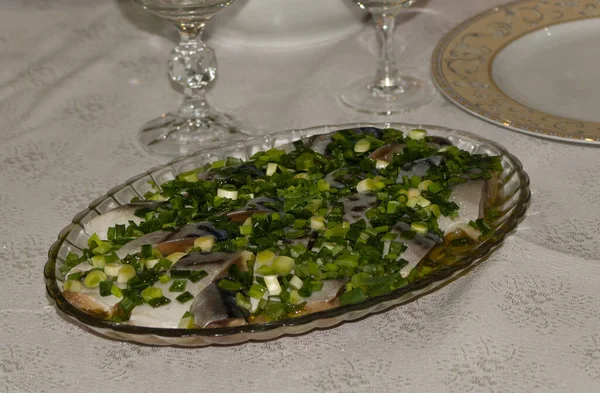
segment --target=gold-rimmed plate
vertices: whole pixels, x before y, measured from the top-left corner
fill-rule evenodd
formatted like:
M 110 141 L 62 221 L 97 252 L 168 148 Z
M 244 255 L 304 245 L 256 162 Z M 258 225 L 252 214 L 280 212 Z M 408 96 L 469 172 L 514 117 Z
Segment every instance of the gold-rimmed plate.
M 547 138 L 594 144 L 600 143 L 600 72 L 597 66 L 600 62 L 600 46 L 596 43 L 600 35 L 600 0 L 551 1 L 545 0 L 524 0 L 510 3 L 490 9 L 459 25 L 441 40 L 432 56 L 432 73 L 440 91 L 455 104 L 474 115 L 510 129 Z

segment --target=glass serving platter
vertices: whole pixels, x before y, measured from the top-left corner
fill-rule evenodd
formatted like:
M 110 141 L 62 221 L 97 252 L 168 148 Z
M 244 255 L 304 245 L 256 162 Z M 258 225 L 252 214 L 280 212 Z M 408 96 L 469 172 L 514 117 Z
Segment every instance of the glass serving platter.
M 298 335 L 317 329 L 329 328 L 344 322 L 350 321 L 406 303 L 431 292 L 451 282 L 484 260 L 496 249 L 501 246 L 506 236 L 516 229 L 519 221 L 524 217 L 530 198 L 529 179 L 519 160 L 500 145 L 467 132 L 434 126 L 399 123 L 354 123 L 352 124 L 330 125 L 278 132 L 270 135 L 253 137 L 243 141 L 204 150 L 176 159 L 165 165 L 155 167 L 110 190 L 103 196 L 92 202 L 89 207 L 75 216 L 70 224 L 61 231 L 56 242 L 51 246 L 44 272 L 47 292 L 59 311 L 69 319 L 106 337 L 151 345 L 197 347 L 215 344 L 229 345 L 252 341 L 270 340 L 285 335 Z M 83 226 L 93 218 L 121 205 L 127 204 L 135 197 L 141 197 L 151 189 L 150 180 L 158 184 L 174 179 L 176 175 L 202 166 L 210 162 L 228 157 L 234 157 L 246 160 L 257 152 L 284 145 L 303 138 L 358 127 L 396 128 L 405 132 L 415 128 L 427 129 L 429 135 L 441 136 L 448 139 L 459 148 L 470 152 L 501 156 L 504 169 L 500 176 L 501 184 L 494 208 L 501 213 L 492 223 L 494 234 L 471 249 L 456 262 L 435 273 L 408 285 L 381 296 L 370 298 L 361 303 L 343 306 L 294 318 L 259 324 L 219 328 L 173 329 L 143 327 L 116 323 L 92 317 L 69 303 L 60 292 L 63 278 L 59 270 L 69 252 L 81 254 L 81 250 L 86 247 L 88 238 Z

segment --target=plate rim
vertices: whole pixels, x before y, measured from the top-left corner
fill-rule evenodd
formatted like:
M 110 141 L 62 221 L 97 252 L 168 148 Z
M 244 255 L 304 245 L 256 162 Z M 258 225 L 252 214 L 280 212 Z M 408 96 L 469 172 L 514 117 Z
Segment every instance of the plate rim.
M 481 12 L 459 24 L 446 34 L 438 43 L 433 52 L 430 63 L 430 68 L 434 82 L 439 91 L 451 102 L 468 113 L 498 126 L 532 136 L 563 142 L 567 142 L 592 146 L 600 146 L 600 136 L 580 135 L 569 133 L 557 127 L 551 128 L 538 125 L 534 127 L 513 119 L 509 116 L 504 115 L 507 111 L 501 110 L 494 112 L 478 107 L 477 98 L 459 93 L 453 88 L 444 71 L 444 59 L 451 44 L 461 35 L 469 32 L 469 28 L 475 24 L 496 15 L 500 12 L 511 13 L 514 6 L 543 5 L 555 5 L 554 3 L 537 0 L 517 0 L 508 3 L 495 6 Z M 586 125 L 600 130 L 600 122 L 592 122 L 560 116 L 534 109 L 515 100 L 498 87 L 492 76 L 491 70 L 495 57 L 506 47 L 517 40 L 538 30 L 552 26 L 590 19 L 600 18 L 600 8 L 594 15 L 583 14 L 563 20 L 541 23 L 523 32 L 517 32 L 515 36 L 508 39 L 497 48 L 488 54 L 485 62 L 481 64 L 481 68 L 485 70 L 487 77 L 486 81 L 489 86 L 489 90 L 505 99 L 514 107 L 532 113 L 540 118 L 549 117 L 562 121 L 556 124 L 577 124 L 583 129 Z M 578 8 L 582 14 L 586 11 L 582 8 Z M 578 2 L 572 7 L 581 7 Z M 535 9 L 523 9 L 529 11 Z M 482 82 L 474 79 L 475 82 Z
M 464 266 L 449 269 L 443 274 L 429 276 L 428 278 L 398 289 L 387 294 L 372 298 L 357 304 L 348 305 L 295 318 L 262 324 L 232 327 L 188 329 L 184 333 L 179 329 L 144 327 L 116 323 L 92 317 L 75 307 L 64 298 L 57 283 L 56 264 L 59 250 L 71 232 L 78 225 L 78 220 L 90 213 L 102 201 L 109 197 L 117 190 L 127 187 L 145 176 L 193 157 L 197 157 L 220 148 L 231 147 L 228 143 L 217 146 L 213 146 L 175 159 L 165 164 L 155 166 L 112 188 L 102 196 L 92 201 L 88 207 L 74 216 L 71 223 L 61 230 L 57 239 L 48 250 L 48 259 L 44 267 L 45 284 L 47 295 L 59 311 L 70 319 L 96 331 L 101 330 L 106 336 L 113 337 L 119 335 L 118 339 L 146 343 L 146 340 L 134 338 L 141 336 L 152 336 L 161 340 L 194 338 L 203 339 L 230 337 L 240 338 L 234 343 L 256 340 L 272 339 L 291 334 L 300 334 L 319 328 L 328 328 L 350 320 L 354 320 L 413 300 L 441 288 L 467 272 L 484 260 L 504 242 L 505 238 L 513 232 L 524 217 L 531 197 L 529 175 L 524 171 L 521 161 L 498 143 L 466 131 L 435 125 L 414 124 L 399 122 L 357 122 L 289 129 L 270 134 L 255 136 L 235 143 L 246 147 L 250 142 L 270 140 L 280 135 L 298 133 L 292 139 L 297 140 L 312 135 L 325 134 L 338 130 L 362 127 L 397 128 L 423 128 L 465 137 L 477 142 L 492 146 L 510 160 L 514 167 L 514 174 L 519 177 L 519 187 L 520 195 L 505 223 L 504 228 L 475 252 L 467 257 Z M 158 345 L 172 345 L 199 346 L 215 344 L 215 342 L 194 343 L 190 344 L 165 342 Z M 313 325 L 315 321 L 335 319 L 340 317 L 344 319 L 331 324 Z M 275 333 L 267 338 L 259 337 L 262 333 Z M 396 303 L 392 302 L 404 296 L 410 296 L 405 300 Z M 369 311 L 380 304 L 384 305 L 380 310 Z M 285 331 L 296 327 L 297 333 Z M 103 331 L 107 329 L 113 331 L 112 335 Z M 244 335 L 256 335 L 257 337 L 248 337 Z M 360 311 L 365 314 L 356 316 Z M 437 283 L 433 288 L 428 288 Z

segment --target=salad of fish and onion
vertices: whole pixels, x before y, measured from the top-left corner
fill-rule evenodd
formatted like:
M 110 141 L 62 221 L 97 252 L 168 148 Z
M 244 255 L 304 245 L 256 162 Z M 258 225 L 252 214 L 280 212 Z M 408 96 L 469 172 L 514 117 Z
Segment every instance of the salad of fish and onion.
M 443 137 L 429 136 L 425 130 L 415 129 L 405 134 L 399 130 L 368 128 L 346 130 L 307 138 L 282 147 L 256 153 L 247 162 L 231 157 L 179 175 L 174 180 L 152 185 L 154 191 L 89 221 L 83 228 L 90 236 L 82 255 L 69 254 L 60 269 L 64 277 L 63 294 L 69 302 L 90 315 L 120 323 L 163 328 L 207 328 L 262 323 L 294 317 L 364 301 L 416 282 L 455 263 L 465 249 L 475 246 L 494 232 L 489 223 L 496 214 L 493 207 L 502 165 L 499 157 L 462 151 Z

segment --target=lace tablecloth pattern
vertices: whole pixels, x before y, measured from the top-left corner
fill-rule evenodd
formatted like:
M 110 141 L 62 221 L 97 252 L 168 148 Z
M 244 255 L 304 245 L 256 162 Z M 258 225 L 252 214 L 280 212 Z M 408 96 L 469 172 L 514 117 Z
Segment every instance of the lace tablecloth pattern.
M 490 259 L 456 282 L 405 306 L 331 329 L 262 343 L 192 349 L 150 347 L 105 339 L 61 318 L 45 296 L 42 270 L 48 248 L 74 215 L 106 190 L 165 160 L 148 155 L 137 143 L 137 130 L 145 121 L 177 105 L 178 95 L 166 78 L 166 60 L 176 38 L 170 26 L 122 0 L 8 0 L 0 2 L 0 260 L 0 392 L 158 391 L 164 389 L 175 391 L 348 392 L 390 391 L 437 392 L 600 392 L 600 221 L 598 169 L 599 151 L 596 147 L 553 142 L 508 131 L 468 115 L 438 95 L 430 104 L 407 114 L 389 117 L 395 121 L 442 125 L 467 130 L 500 143 L 520 158 L 531 177 L 532 201 L 526 220 Z M 246 49 L 215 41 L 220 77 L 209 95 L 214 104 L 265 131 L 346 122 L 385 119 L 355 113 L 343 107 L 337 98 L 340 87 L 372 71 L 376 64 L 374 31 L 366 26 L 359 34 L 326 46 L 293 50 Z M 427 77 L 437 27 L 415 17 L 398 28 L 400 59 L 407 70 Z M 425 8 L 451 26 L 495 4 L 495 0 L 430 0 Z

